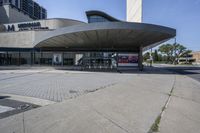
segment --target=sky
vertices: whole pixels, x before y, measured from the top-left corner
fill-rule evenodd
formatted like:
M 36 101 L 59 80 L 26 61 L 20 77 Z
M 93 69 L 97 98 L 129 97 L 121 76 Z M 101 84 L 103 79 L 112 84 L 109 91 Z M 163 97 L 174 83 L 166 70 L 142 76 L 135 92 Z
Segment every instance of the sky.
M 200 51 L 200 0 L 143 0 L 143 22 L 146 23 L 156 24 L 174 28 L 177 30 L 177 38 L 176 36 L 177 43 L 179 43 L 194 51 Z M 98 10 L 103 11 L 112 16 L 118 19 L 122 20 L 126 20 L 126 0 L 34 0 L 47 9 L 48 14 L 48 18 L 67 18 L 74 19 L 87 22 L 86 16 L 85 15 L 85 11 L 92 10 Z M 174 39 L 172 39 L 169 43 L 174 43 Z

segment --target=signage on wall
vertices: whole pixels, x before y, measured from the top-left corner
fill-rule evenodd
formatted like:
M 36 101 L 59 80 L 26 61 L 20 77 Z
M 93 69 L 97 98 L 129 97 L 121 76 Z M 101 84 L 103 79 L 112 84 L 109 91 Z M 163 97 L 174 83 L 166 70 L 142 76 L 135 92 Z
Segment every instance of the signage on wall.
M 7 27 L 7 31 L 15 31 L 15 26 L 13 25 L 8 25 Z
M 53 63 L 54 65 L 58 65 L 62 64 L 62 60 L 63 62 L 62 58 L 62 54 L 53 54 Z
M 118 65 L 120 66 L 124 66 L 124 67 L 128 66 L 126 67 L 131 66 L 138 66 L 138 60 L 139 62 L 138 58 L 139 60 L 138 55 L 139 54 L 119 54 L 118 57 Z
M 30 23 L 21 23 L 17 25 L 12 24 L 10 25 L 5 26 L 7 27 L 7 30 L 8 32 L 13 31 L 20 31 L 35 30 L 39 30 L 44 29 L 42 30 L 49 29 L 48 27 L 42 27 L 40 22 L 32 22 Z

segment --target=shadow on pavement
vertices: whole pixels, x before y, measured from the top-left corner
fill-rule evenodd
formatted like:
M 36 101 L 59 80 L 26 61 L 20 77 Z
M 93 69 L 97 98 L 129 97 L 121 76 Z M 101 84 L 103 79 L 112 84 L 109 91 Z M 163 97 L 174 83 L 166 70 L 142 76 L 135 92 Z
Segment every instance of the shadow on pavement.
M 4 99 L 0 99 L 0 106 L 4 106 L 13 108 L 14 110 L 9 111 L 1 113 L 0 114 L 0 119 L 1 119 L 17 114 L 30 110 L 40 107 L 40 106 L 33 104 L 19 101 L 8 99 L 7 98 L 9 97 L 10 96 L 6 96 L 5 95 Z M 6 99 L 5 97 L 7 97 Z
M 0 100 L 3 99 L 10 98 L 10 96 L 0 96 Z

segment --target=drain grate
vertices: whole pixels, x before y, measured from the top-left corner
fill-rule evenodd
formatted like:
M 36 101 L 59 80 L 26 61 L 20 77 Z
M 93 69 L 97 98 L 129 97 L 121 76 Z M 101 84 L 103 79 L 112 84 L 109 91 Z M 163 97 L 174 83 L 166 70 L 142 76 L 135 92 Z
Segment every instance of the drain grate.
M 24 104 L 22 105 L 21 105 L 16 109 L 21 110 L 26 110 L 32 106 L 28 104 Z

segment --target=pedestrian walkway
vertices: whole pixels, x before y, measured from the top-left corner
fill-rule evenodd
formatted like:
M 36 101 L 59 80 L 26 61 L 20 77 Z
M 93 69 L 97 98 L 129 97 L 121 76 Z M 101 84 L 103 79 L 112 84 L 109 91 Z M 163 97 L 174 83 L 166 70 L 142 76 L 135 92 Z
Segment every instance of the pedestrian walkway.
M 100 80 L 99 82 L 92 80 L 87 84 L 97 84 L 106 83 L 111 81 L 116 83 L 111 85 L 102 87 L 95 91 L 91 91 L 81 96 L 55 104 L 49 105 L 7 118 L 0 120 L 0 132 L 7 133 L 13 132 L 18 133 L 53 133 L 57 132 L 62 133 L 88 133 L 92 132 L 99 133 L 111 132 L 116 133 L 145 133 L 149 131 L 156 118 L 161 111 L 163 106 L 169 97 L 168 95 L 174 83 L 174 75 L 165 73 L 160 74 L 159 70 L 154 73 L 122 73 L 89 73 L 83 77 L 89 79 L 91 75 L 95 80 L 95 76 Z M 76 85 L 78 86 L 82 83 L 79 77 L 75 76 L 78 81 Z
M 96 76 L 100 79 L 117 82 L 114 84 L 102 87 L 96 90 L 89 91 L 83 95 L 54 104 L 52 104 L 0 120 L 0 132 L 5 133 L 56 133 L 54 132 L 63 133 L 88 133 L 92 132 L 99 133 L 146 133 L 150 131 L 153 125 L 160 114 L 164 110 L 160 123 L 158 123 L 160 133 L 197 133 L 200 129 L 199 123 L 200 117 L 200 108 L 199 104 L 200 100 L 200 88 L 199 90 L 200 83 L 182 75 L 178 75 L 156 68 L 151 71 L 140 72 L 136 73 L 88 73 L 85 75 Z M 167 109 L 163 108 L 169 98 L 171 96 Z M 172 96 L 169 95 L 173 88 Z M 90 82 L 90 84 L 94 84 L 97 82 Z
M 116 73 L 99 73 L 81 72 L 50 70 L 12 70 L 14 71 L 8 70 L 10 71 L 0 71 L 0 94 L 8 94 L 24 96 L 31 97 L 48 100 L 56 102 L 58 102 L 82 95 L 88 92 L 97 90 L 98 89 L 102 88 L 115 84 L 121 80 L 126 80 L 126 77 L 121 76 L 121 78 L 117 78 Z
M 197 81 L 185 76 L 179 75 L 178 74 L 176 81 L 176 82 L 173 94 L 172 92 L 172 97 L 169 103 L 169 105 L 164 114 L 161 123 L 160 128 L 160 132 L 163 133 L 198 133 L 200 130 L 200 82 Z

